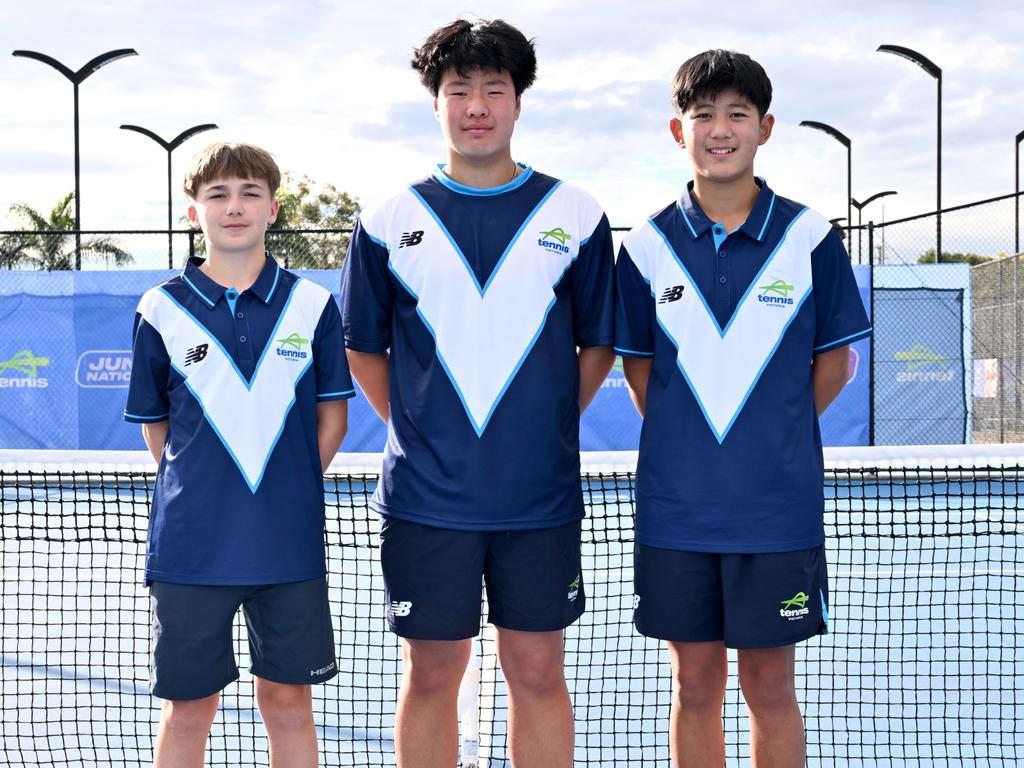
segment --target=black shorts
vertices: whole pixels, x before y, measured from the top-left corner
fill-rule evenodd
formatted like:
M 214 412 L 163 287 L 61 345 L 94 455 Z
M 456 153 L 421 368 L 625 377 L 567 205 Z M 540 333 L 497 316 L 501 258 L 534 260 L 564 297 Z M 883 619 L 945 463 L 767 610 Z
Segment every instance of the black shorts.
M 243 608 L 248 632 L 252 674 L 270 681 L 288 684 L 307 684 L 323 682 L 337 675 L 337 670 L 326 578 L 290 583 L 253 586 L 208 586 L 150 582 L 152 618 L 151 666 L 151 692 L 158 697 L 171 700 L 201 699 L 219 691 L 240 676 L 233 651 L 232 628 L 239 607 Z
M 828 587 L 824 547 L 781 553 L 718 554 L 664 549 L 635 544 L 634 623 L 638 631 L 645 636 L 677 642 L 704 642 L 721 641 L 731 648 L 769 648 L 790 645 L 827 632 L 828 608 Z
M 393 632 L 407 639 L 454 640 L 477 636 L 480 628 L 481 580 L 486 585 L 490 624 L 514 630 L 539 632 L 561 630 L 578 619 L 586 604 L 581 572 L 580 522 L 554 528 L 495 532 L 450 530 L 384 517 L 381 532 L 381 560 L 384 578 L 387 620 Z

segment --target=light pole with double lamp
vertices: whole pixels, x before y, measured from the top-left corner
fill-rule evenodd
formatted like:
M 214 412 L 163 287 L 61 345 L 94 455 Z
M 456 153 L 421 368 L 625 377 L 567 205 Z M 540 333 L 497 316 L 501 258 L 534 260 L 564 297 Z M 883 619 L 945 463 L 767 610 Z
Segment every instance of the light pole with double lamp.
M 129 124 L 121 124 L 120 129 L 137 132 L 150 138 L 160 145 L 167 153 L 167 218 L 168 240 L 168 269 L 173 269 L 173 218 L 172 211 L 173 205 L 172 182 L 172 152 L 188 139 L 200 133 L 218 128 L 217 124 L 210 123 L 193 126 L 185 130 L 169 141 L 165 140 L 154 132 L 140 126 Z
M 846 218 L 848 225 L 847 231 L 852 234 L 852 207 L 850 202 L 852 199 L 852 142 L 847 136 L 837 129 L 827 124 L 818 121 L 804 120 L 798 125 L 821 131 L 832 137 L 842 144 L 847 149 L 847 188 L 848 214 Z
M 942 201 L 941 189 L 942 163 L 942 70 L 928 58 L 916 51 L 902 46 L 892 45 L 880 45 L 876 51 L 896 55 L 915 63 L 936 80 L 937 86 L 937 134 L 936 207 L 936 242 L 935 259 L 937 264 L 941 259 L 942 251 L 941 247 L 942 231 L 941 223 Z
M 37 60 L 55 69 L 67 78 L 73 84 L 74 146 L 75 208 L 76 251 L 75 270 L 81 269 L 80 174 L 79 121 L 79 85 L 92 74 L 102 67 L 118 59 L 138 54 L 133 48 L 124 48 L 106 52 L 95 57 L 75 72 L 52 57 L 38 52 L 26 50 L 14 50 L 12 56 Z
M 896 190 L 888 190 L 874 194 L 867 198 L 862 202 L 858 202 L 855 198 L 851 198 L 851 202 L 858 212 L 858 263 L 862 263 L 862 239 L 863 235 L 862 222 L 862 209 L 877 199 L 888 196 L 897 194 Z

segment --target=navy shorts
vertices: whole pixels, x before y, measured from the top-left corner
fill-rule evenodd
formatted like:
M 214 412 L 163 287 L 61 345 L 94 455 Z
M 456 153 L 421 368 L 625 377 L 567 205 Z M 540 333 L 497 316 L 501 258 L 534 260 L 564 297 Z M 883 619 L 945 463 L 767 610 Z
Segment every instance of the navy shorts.
M 291 583 L 251 586 L 208 586 L 150 582 L 152 618 L 151 661 L 151 692 L 162 699 L 183 700 L 203 698 L 219 691 L 240 676 L 233 651 L 232 628 L 239 606 L 243 609 L 248 632 L 252 674 L 270 681 L 288 684 L 307 684 L 323 682 L 337 675 L 337 670 L 326 578 Z
M 393 632 L 406 639 L 455 640 L 477 636 L 480 628 L 482 579 L 486 587 L 490 624 L 514 630 L 539 632 L 562 630 L 580 617 L 586 604 L 581 572 L 581 522 L 555 528 L 496 532 L 449 530 L 388 517 L 382 519 L 381 560 L 384 578 L 387 620 Z
M 781 553 L 718 554 L 672 550 L 635 544 L 634 623 L 638 631 L 645 636 L 677 642 L 722 642 L 730 648 L 769 648 L 790 645 L 827 632 L 828 606 L 827 574 L 824 547 Z

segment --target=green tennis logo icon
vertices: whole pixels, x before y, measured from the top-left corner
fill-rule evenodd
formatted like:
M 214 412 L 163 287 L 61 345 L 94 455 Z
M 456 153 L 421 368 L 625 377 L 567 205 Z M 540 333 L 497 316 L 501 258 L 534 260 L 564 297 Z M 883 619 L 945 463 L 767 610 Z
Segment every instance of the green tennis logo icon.
M 49 358 L 35 355 L 28 349 L 17 352 L 12 358 L 6 361 L 0 362 L 0 375 L 12 371 L 16 371 L 30 378 L 36 378 L 39 372 L 39 368 L 49 366 Z
M 805 593 L 801 591 L 791 598 L 790 599 L 781 601 L 782 609 L 804 609 L 810 597 Z
M 276 339 L 277 343 L 282 345 L 276 348 L 276 355 L 294 360 L 300 360 L 308 358 L 308 353 L 301 348 L 309 343 L 309 339 L 301 337 L 296 331 L 284 338 Z
M 768 285 L 760 286 L 760 290 L 766 293 L 772 293 L 782 297 L 783 298 L 788 298 L 790 293 L 794 290 L 794 286 L 785 282 L 784 280 L 778 279 Z

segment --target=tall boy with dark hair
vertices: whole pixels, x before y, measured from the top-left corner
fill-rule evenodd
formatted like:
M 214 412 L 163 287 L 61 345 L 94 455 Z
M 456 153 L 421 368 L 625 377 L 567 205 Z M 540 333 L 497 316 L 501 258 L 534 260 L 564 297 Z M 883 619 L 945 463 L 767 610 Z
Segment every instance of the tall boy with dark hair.
M 232 623 L 240 605 L 247 621 L 257 702 L 267 730 L 272 766 L 316 766 L 317 743 L 312 714 L 311 683 L 322 683 L 337 674 L 325 572 L 323 471 L 336 453 L 347 428 L 347 399 L 355 394 L 343 350 L 339 309 L 328 291 L 285 270 L 265 251 L 264 234 L 279 209 L 273 195 L 281 179 L 278 167 L 267 151 L 247 144 L 210 145 L 196 157 L 185 181 L 189 219 L 203 230 L 208 258 L 191 258 L 181 274 L 148 291 L 141 299 L 135 321 L 133 367 L 125 419 L 142 424 L 145 441 L 159 464 L 150 518 L 145 574 L 150 589 L 153 625 L 151 682 L 153 694 L 165 700 L 156 744 L 156 768 L 203 765 L 205 745 L 223 687 L 239 677 L 232 649 Z
M 510 145 L 523 91 L 533 83 L 536 65 L 533 44 L 505 21 L 457 21 L 436 30 L 416 52 L 412 65 L 431 94 L 447 148 L 447 163 L 360 218 L 342 275 L 343 322 L 352 372 L 388 429 L 383 475 L 371 505 L 383 516 L 381 553 L 390 626 L 403 640 L 404 676 L 396 719 L 396 759 L 403 768 L 450 767 L 457 760 L 457 692 L 480 621 L 481 579 L 486 583 L 490 622 L 497 627 L 498 656 L 508 685 L 510 746 L 514 766 L 570 766 L 573 747 L 573 717 L 563 673 L 563 631 L 584 609 L 580 556 L 579 413 L 590 401 L 612 364 L 612 246 L 607 219 L 591 196 L 512 160 Z
M 670 733 L 673 765 L 719 767 L 725 762 L 721 710 L 727 677 L 726 647 L 738 649 L 740 684 L 750 712 L 753 763 L 759 768 L 803 766 L 803 727 L 795 690 L 795 643 L 827 631 L 827 581 L 824 554 L 822 445 L 817 418 L 840 392 L 848 377 L 849 343 L 871 334 L 846 252 L 834 228 L 821 215 L 775 194 L 753 171 L 754 153 L 772 135 L 771 84 L 762 67 L 744 54 L 712 49 L 687 60 L 678 70 L 672 88 L 677 115 L 669 122 L 673 138 L 689 154 L 694 178 L 678 199 L 627 235 L 616 263 L 616 350 L 623 356 L 626 379 L 643 421 L 636 488 L 635 625 L 643 635 L 667 640 L 675 678 Z

